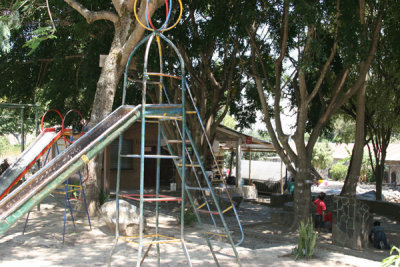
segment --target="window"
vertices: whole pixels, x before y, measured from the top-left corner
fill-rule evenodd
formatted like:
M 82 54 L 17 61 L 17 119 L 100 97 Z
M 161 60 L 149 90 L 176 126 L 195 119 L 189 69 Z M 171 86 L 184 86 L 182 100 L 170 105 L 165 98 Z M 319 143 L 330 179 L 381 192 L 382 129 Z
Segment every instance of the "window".
M 119 139 L 115 139 L 111 144 L 111 162 L 110 167 L 113 171 L 114 170 L 118 169 L 118 155 Z M 122 155 L 133 154 L 133 140 L 125 139 L 123 139 L 122 144 L 121 153 Z M 131 158 L 121 158 L 121 170 L 133 170 L 133 159 Z

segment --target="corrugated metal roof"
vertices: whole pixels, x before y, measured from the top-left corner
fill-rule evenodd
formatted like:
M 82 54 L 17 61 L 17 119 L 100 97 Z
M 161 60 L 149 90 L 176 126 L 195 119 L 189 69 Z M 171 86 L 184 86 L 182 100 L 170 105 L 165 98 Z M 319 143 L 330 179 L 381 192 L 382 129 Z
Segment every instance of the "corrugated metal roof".
M 218 140 L 220 144 L 220 148 L 224 150 L 230 150 L 236 148 L 236 142 L 240 137 L 241 141 L 241 147 L 242 151 L 267 152 L 276 152 L 272 144 L 272 143 L 266 141 L 237 131 L 222 125 L 218 125 L 216 132 L 216 140 Z

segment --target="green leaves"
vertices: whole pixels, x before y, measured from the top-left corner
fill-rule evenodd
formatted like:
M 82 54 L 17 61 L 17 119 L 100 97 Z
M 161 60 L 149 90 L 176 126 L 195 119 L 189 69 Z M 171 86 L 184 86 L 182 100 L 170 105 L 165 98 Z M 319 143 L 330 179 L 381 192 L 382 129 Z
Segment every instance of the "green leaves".
M 10 51 L 11 47 L 9 40 L 10 38 L 10 30 L 7 24 L 2 21 L 0 21 L 0 48 L 2 52 L 7 53 Z
M 299 233 L 298 245 L 297 247 L 293 249 L 292 253 L 295 257 L 296 260 L 300 258 L 305 258 L 303 257 L 310 259 L 314 253 L 314 249 L 316 242 L 317 234 L 314 230 L 313 226 L 313 222 L 311 218 L 310 217 L 305 225 L 303 222 L 300 222 Z
M 28 47 L 32 50 L 26 55 L 30 55 L 37 49 L 41 42 L 47 39 L 54 39 L 58 37 L 54 35 L 55 31 L 51 26 L 46 26 L 48 27 L 38 27 L 36 30 L 32 31 L 32 38 L 23 45 L 23 47 Z
M 398 254 L 396 255 L 392 255 L 382 260 L 382 264 L 381 267 L 387 267 L 392 266 L 399 267 L 400 265 L 400 249 L 394 246 L 393 246 L 390 252 L 391 255 L 395 249 Z
M 313 153 L 312 164 L 318 169 L 322 170 L 327 168 L 331 165 L 333 161 L 332 152 L 331 150 L 328 142 L 323 142 L 321 143 L 317 143 L 314 148 Z
M 21 25 L 19 17 L 19 12 L 17 11 L 12 11 L 10 12 L 6 12 L 5 15 L 1 15 L 0 18 L 0 49 L 3 53 L 7 53 L 10 51 L 11 47 L 10 39 L 11 35 L 11 30 L 14 29 L 19 29 Z

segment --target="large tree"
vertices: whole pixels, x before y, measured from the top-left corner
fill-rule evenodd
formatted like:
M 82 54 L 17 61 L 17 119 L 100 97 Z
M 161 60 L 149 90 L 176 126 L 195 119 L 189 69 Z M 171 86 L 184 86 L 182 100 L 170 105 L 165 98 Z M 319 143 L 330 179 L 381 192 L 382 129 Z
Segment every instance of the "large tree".
M 249 73 L 257 88 L 261 102 L 265 123 L 277 152 L 295 178 L 294 207 L 295 213 L 294 228 L 300 221 L 304 221 L 309 217 L 311 197 L 311 162 L 314 145 L 329 120 L 350 97 L 362 89 L 371 63 L 374 57 L 381 27 L 381 14 L 384 2 L 366 1 L 291 1 L 287 0 L 282 3 L 272 3 L 258 2 L 257 7 L 265 16 L 264 20 L 260 18 L 248 27 L 252 61 Z M 282 124 L 282 100 L 287 97 L 297 113 L 294 136 L 285 135 Z M 270 67 L 268 59 L 274 59 L 273 70 Z M 309 132 L 309 140 L 305 140 L 305 132 Z M 289 145 L 291 139 L 294 143 L 294 148 Z
M 367 88 L 367 105 L 366 126 L 368 137 L 372 146 L 372 152 L 368 145 L 369 152 L 374 156 L 370 158 L 376 185 L 376 200 L 382 200 L 382 185 L 384 174 L 387 151 L 392 136 L 400 131 L 400 125 L 397 116 L 400 111 L 400 77 L 398 73 L 399 63 L 399 57 L 389 56 L 383 56 L 378 58 L 372 69 L 371 79 Z
M 400 98 L 399 89 L 400 76 L 397 71 L 400 63 L 396 55 L 399 51 L 396 47 L 391 44 L 394 33 L 390 31 L 394 25 L 387 25 L 383 24 L 383 30 L 384 34 L 381 36 L 376 56 L 372 64 L 366 87 L 365 116 L 365 121 L 361 125 L 365 130 L 365 137 L 362 146 L 367 145 L 370 157 L 370 160 L 376 185 L 376 200 L 382 200 L 382 188 L 387 150 L 392 136 L 399 132 L 399 123 L 397 119 L 397 115 L 400 111 L 400 107 L 399 102 Z M 359 113 L 358 106 L 355 101 L 351 101 L 342 108 L 348 114 L 355 119 Z
M 65 22 L 63 18 L 72 12 L 77 12 L 90 24 L 106 21 L 103 31 L 113 31 L 113 36 L 108 48 L 107 54 L 97 84 L 94 96 L 73 102 L 83 102 L 88 99 L 94 99 L 91 105 L 90 126 L 97 124 L 111 112 L 116 91 L 129 55 L 133 49 L 143 36 L 145 29 L 137 23 L 134 13 L 134 0 L 88 1 L 65 0 L 64 5 L 47 1 L 45 6 L 39 1 L 25 1 L 17 0 L 10 3 L 1 2 L 2 14 L 7 19 L 2 29 L 12 29 L 15 25 L 19 26 L 29 20 L 31 28 L 26 31 L 27 43 L 34 53 L 43 40 L 54 39 L 57 33 L 57 26 Z M 97 177 L 100 177 L 100 156 L 91 161 L 89 165 L 90 176 L 85 185 L 89 209 L 91 213 L 96 211 L 98 199 L 98 192 Z M 146 16 L 151 17 L 158 8 L 166 1 L 158 0 L 151 1 L 141 0 L 137 2 L 137 16 L 142 22 L 146 22 Z M 7 32 L 0 37 L 1 47 L 8 51 L 12 44 L 6 39 L 11 36 Z M 35 21 L 35 16 L 45 16 L 48 21 L 39 23 Z M 63 36 L 69 39 L 74 36 Z M 15 18 L 19 23 L 13 23 Z M 107 25 L 112 25 L 110 30 Z M 59 46 L 58 51 L 63 50 Z
M 193 97 L 202 119 L 210 142 L 213 142 L 217 128 L 228 112 L 232 99 L 238 95 L 243 84 L 240 68 L 238 67 L 239 59 L 240 42 L 244 38 L 244 34 L 242 21 L 238 19 L 240 3 L 228 1 L 188 1 L 185 5 L 185 12 L 181 27 L 172 32 L 172 37 L 182 55 L 189 74 L 188 79 Z M 209 153 L 200 125 L 193 116 L 193 120 L 187 120 L 188 126 L 191 130 L 197 146 L 205 159 Z M 193 109 L 189 105 L 188 109 Z
M 72 0 L 65 0 L 66 3 L 82 15 L 86 19 L 89 24 L 101 20 L 106 20 L 111 22 L 114 27 L 114 35 L 109 52 L 104 61 L 104 64 L 98 81 L 90 118 L 90 126 L 95 125 L 108 115 L 112 110 L 115 94 L 122 74 L 126 65 L 130 53 L 144 35 L 145 29 L 136 21 L 134 13 L 134 0 L 114 0 L 109 3 L 109 8 L 101 10 L 94 10 L 92 5 L 90 10 L 78 1 Z M 90 213 L 95 213 L 97 209 L 99 188 L 97 178 L 101 176 L 101 156 L 96 156 L 89 164 L 89 170 L 90 176 L 85 186 L 88 202 L 88 206 Z M 160 0 L 149 1 L 145 0 L 141 0 L 138 6 L 138 17 L 142 22 L 146 21 L 146 16 L 151 17 L 158 8 L 164 4 L 164 1 Z
M 246 34 L 243 25 L 243 21 L 237 18 L 240 14 L 240 2 L 220 1 L 185 1 L 181 24 L 166 34 L 177 47 L 182 57 L 187 71 L 186 78 L 194 101 L 197 107 L 209 140 L 213 142 L 217 127 L 228 112 L 231 102 L 240 95 L 240 89 L 244 84 L 239 65 L 239 51 L 244 48 L 242 44 Z M 195 114 L 188 115 L 187 125 L 207 168 L 211 170 L 212 158 L 199 122 Z M 179 74 L 178 60 L 173 49 L 162 41 L 163 53 L 163 68 L 165 73 Z M 176 102 L 180 99 L 179 81 L 172 79 L 164 79 L 164 85 L 171 101 Z M 176 130 L 165 123 L 164 127 L 169 136 L 177 135 Z M 158 69 L 159 61 L 149 59 L 149 69 Z M 191 98 L 187 95 L 187 110 L 193 110 Z M 156 93 L 152 90 L 147 90 L 153 101 L 157 99 Z M 140 77 L 141 68 L 137 67 L 136 79 Z M 141 54 L 136 61 L 139 65 L 139 59 L 144 61 Z M 132 75 L 136 74 L 132 71 Z

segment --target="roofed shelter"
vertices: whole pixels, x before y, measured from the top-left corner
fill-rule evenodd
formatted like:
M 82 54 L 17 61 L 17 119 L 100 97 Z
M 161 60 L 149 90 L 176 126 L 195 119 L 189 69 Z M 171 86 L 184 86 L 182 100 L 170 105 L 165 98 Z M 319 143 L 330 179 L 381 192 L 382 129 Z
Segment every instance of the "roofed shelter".
M 276 153 L 276 151 L 272 144 L 272 143 L 266 141 L 234 130 L 220 124 L 217 128 L 216 133 L 215 142 L 219 142 L 219 149 L 223 151 L 230 151 L 235 152 L 237 156 L 235 164 L 236 166 L 236 171 L 235 175 L 236 179 L 236 185 L 242 185 L 243 181 L 241 173 L 242 165 L 241 160 L 241 156 L 242 152 L 250 152 L 249 171 L 249 180 L 251 183 L 251 152 L 267 152 Z M 280 178 L 282 179 L 282 173 Z M 281 185 L 283 185 L 282 180 Z

